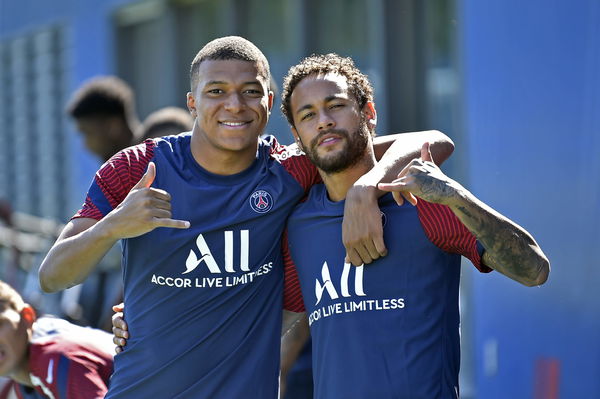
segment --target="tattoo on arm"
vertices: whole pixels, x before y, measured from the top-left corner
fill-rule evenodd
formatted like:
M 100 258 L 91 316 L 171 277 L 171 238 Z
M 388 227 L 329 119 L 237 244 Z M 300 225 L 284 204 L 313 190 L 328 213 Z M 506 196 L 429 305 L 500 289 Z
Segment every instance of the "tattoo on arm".
M 477 200 L 470 200 L 467 204 L 454 207 L 455 214 L 477 238 L 486 249 L 482 260 L 485 265 L 494 269 L 509 277 L 526 285 L 539 285 L 545 281 L 549 264 L 536 242 L 524 229 L 507 219 Z

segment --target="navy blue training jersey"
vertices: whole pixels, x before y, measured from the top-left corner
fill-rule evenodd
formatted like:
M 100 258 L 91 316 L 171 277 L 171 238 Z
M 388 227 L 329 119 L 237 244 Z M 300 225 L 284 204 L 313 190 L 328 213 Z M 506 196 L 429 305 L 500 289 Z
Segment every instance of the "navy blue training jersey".
M 318 179 L 316 172 L 304 157 L 289 153 L 272 138 L 267 141 L 260 140 L 256 161 L 245 171 L 231 176 L 216 176 L 201 168 L 193 158 L 190 148 L 190 133 L 148 141 L 119 153 L 102 167 L 90 189 L 84 208 L 75 216 L 101 218 L 118 205 L 141 177 L 150 161 L 156 164 L 156 178 L 152 186 L 171 193 L 172 219 L 190 220 L 190 229 L 158 228 L 139 237 L 123 240 L 123 267 L 125 316 L 131 336 L 124 351 L 116 356 L 114 373 L 107 398 L 248 398 L 265 399 L 277 397 L 278 385 L 282 279 L 281 235 L 287 217 L 308 186 Z
M 459 317 L 458 300 L 460 269 L 460 254 L 466 255 L 485 271 L 490 271 L 481 265 L 475 238 L 447 207 L 419 200 L 417 208 L 405 201 L 403 206 L 398 206 L 390 193 L 379 200 L 384 226 L 384 234 L 388 255 L 366 266 L 356 267 L 344 263 L 345 251 L 341 238 L 344 201 L 334 203 L 328 199 L 324 185 L 320 184 L 312 189 L 306 202 L 298 205 L 288 222 L 288 236 L 289 250 L 296 267 L 313 341 L 313 371 L 316 399 L 359 399 L 369 398 L 386 399 L 417 399 L 456 398 L 458 390 L 459 352 Z

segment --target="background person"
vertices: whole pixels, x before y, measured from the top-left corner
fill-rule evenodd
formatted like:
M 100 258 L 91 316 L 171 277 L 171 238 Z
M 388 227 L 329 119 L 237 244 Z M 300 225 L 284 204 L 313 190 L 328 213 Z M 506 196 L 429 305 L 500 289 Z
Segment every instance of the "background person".
M 53 317 L 36 317 L 36 311 L 10 286 L 0 279 L 0 375 L 8 377 L 14 381 L 13 389 L 19 398 L 57 398 L 80 399 L 99 399 L 105 396 L 112 371 L 114 346 L 110 335 L 99 330 L 77 326 Z

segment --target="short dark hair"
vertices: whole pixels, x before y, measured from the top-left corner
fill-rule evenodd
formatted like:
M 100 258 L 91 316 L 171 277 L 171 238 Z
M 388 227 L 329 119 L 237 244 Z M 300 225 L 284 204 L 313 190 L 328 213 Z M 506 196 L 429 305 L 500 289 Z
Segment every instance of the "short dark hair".
M 7 309 L 11 309 L 19 312 L 25 307 L 25 303 L 23 299 L 19 293 L 12 287 L 4 281 L 0 280 L 0 311 Z
M 228 36 L 215 39 L 205 45 L 196 55 L 191 65 L 190 72 L 190 80 L 191 90 L 194 90 L 198 82 L 198 72 L 200 64 L 204 61 L 209 60 L 237 60 L 253 62 L 258 65 L 259 72 L 265 79 L 268 86 L 270 79 L 270 71 L 269 64 L 265 56 L 259 48 L 247 39 L 237 36 Z
M 75 119 L 84 117 L 95 116 L 109 116 L 114 115 L 123 117 L 126 121 L 137 120 L 137 116 L 135 116 L 135 101 L 133 91 L 127 83 L 120 79 L 114 76 L 99 76 L 88 80 L 81 85 L 73 94 L 70 99 L 66 108 L 67 113 Z
M 324 55 L 320 55 L 314 54 L 304 59 L 298 64 L 290 68 L 284 79 L 281 100 L 281 110 L 291 126 L 295 126 L 293 120 L 293 116 L 290 102 L 292 92 L 301 80 L 310 75 L 334 73 L 346 77 L 351 94 L 354 95 L 361 109 L 368 102 L 373 100 L 373 88 L 367 76 L 360 71 L 355 65 L 352 59 L 348 57 L 343 57 L 334 53 L 329 53 Z
M 194 120 L 190 114 L 189 111 L 178 107 L 164 107 L 152 113 L 145 119 L 135 137 L 140 141 L 150 138 L 159 137 L 189 131 L 193 128 L 193 124 Z

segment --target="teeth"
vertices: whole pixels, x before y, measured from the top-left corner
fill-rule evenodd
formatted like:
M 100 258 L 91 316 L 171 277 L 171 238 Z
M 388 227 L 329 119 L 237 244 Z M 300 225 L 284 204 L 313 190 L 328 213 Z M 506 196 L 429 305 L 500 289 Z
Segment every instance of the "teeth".
M 223 124 L 227 126 L 231 126 L 233 127 L 237 126 L 241 126 L 245 124 L 247 122 L 220 122 Z

